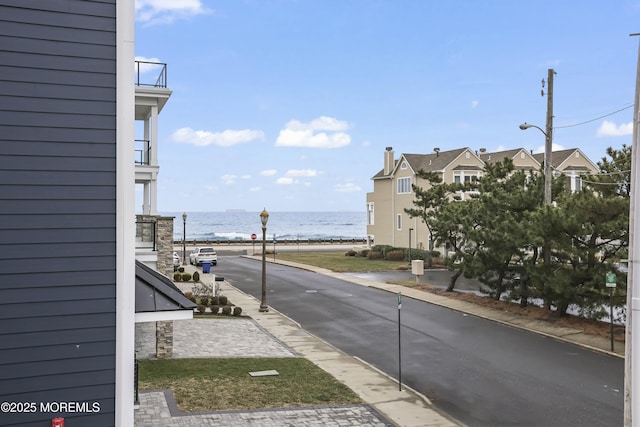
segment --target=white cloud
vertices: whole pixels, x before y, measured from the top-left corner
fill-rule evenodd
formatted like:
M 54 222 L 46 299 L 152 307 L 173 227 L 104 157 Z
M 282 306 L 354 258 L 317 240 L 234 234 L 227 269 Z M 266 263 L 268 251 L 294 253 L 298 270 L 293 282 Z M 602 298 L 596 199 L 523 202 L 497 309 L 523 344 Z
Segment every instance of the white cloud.
M 479 105 L 479 101 L 475 100 L 474 99 L 471 103 L 471 108 L 474 109 Z
M 334 191 L 339 192 L 356 192 L 361 191 L 361 187 L 356 184 L 349 182 L 341 184 L 336 184 L 334 187 Z
M 267 169 L 269 170 L 264 170 L 260 172 L 260 175 L 263 176 L 272 176 L 278 173 L 276 169 Z
M 135 0 L 135 6 L 136 20 L 146 25 L 163 24 L 168 24 L 178 19 L 186 19 L 198 15 L 210 13 L 212 11 L 204 6 L 200 0 Z
M 290 185 L 296 183 L 297 183 L 297 181 L 290 177 L 281 177 L 276 180 L 276 184 L 285 185 Z
M 291 169 L 286 172 L 286 176 L 289 177 L 314 177 L 318 175 L 320 173 L 316 170 L 312 169 Z
M 326 131 L 344 131 L 349 129 L 349 125 L 346 121 L 342 121 L 328 116 L 322 116 L 316 119 L 315 119 L 308 123 L 304 123 L 296 120 L 292 120 L 286 124 L 287 128 L 298 131 L 310 130 L 313 131 L 317 130 Z
M 174 142 L 185 143 L 201 146 L 215 145 L 223 147 L 229 147 L 238 144 L 258 140 L 264 140 L 264 135 L 263 131 L 244 129 L 246 130 L 226 130 L 222 132 L 215 132 L 200 130 L 196 131 L 189 127 L 185 127 L 175 131 L 171 137 Z
M 235 184 L 236 180 L 237 180 L 238 176 L 233 174 L 226 174 L 220 177 L 222 181 L 223 181 L 225 185 L 231 185 Z
M 257 192 L 261 190 L 261 187 L 257 186 L 256 187 L 252 187 L 248 190 L 251 192 Z
M 597 131 L 597 137 L 620 136 L 629 136 L 633 134 L 633 122 L 624 123 L 617 126 L 614 122 L 612 122 L 605 120 L 600 126 Z
M 351 136 L 344 131 L 349 130 L 349 124 L 345 121 L 338 120 L 334 118 L 326 116 L 322 116 L 307 123 L 294 120 L 289 121 L 280 132 L 276 141 L 275 146 L 316 148 L 340 148 L 349 145 L 351 141 Z

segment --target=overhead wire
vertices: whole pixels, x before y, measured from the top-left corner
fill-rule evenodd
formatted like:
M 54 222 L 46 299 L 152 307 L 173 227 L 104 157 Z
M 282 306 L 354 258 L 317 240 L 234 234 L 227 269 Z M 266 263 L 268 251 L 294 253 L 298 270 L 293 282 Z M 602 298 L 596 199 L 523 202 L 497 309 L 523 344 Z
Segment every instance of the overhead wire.
M 632 104 L 626 106 L 622 108 L 607 114 L 600 116 L 599 117 L 575 124 L 559 126 L 554 126 L 554 129 L 566 128 L 578 126 L 590 123 L 623 111 L 630 108 L 634 106 L 633 102 Z

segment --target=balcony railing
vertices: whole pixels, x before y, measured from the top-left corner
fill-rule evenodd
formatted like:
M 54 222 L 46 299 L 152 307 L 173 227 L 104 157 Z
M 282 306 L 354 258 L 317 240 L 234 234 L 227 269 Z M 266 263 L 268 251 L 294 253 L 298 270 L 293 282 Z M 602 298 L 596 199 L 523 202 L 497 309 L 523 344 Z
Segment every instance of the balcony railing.
M 149 140 L 135 140 L 135 165 L 150 165 L 151 151 L 151 145 Z
M 165 63 L 142 61 L 135 61 L 135 86 L 144 86 L 160 88 L 167 88 L 167 64 Z
M 157 249 L 156 238 L 156 222 L 152 221 L 136 221 L 136 235 L 135 239 L 136 243 L 136 248 L 140 248 L 149 249 L 156 251 Z

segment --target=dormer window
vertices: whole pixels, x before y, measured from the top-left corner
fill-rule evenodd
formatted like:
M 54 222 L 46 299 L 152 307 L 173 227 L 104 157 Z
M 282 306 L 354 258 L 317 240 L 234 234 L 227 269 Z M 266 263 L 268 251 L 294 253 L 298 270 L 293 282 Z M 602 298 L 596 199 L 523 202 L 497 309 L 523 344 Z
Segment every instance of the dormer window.
M 408 166 L 407 165 L 406 161 L 403 161 L 401 164 L 401 169 L 407 169 Z

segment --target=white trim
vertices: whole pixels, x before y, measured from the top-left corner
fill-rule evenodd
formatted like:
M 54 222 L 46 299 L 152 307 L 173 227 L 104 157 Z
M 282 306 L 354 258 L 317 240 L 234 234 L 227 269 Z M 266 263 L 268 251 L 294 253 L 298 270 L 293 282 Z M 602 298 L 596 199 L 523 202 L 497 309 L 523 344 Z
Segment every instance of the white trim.
M 178 320 L 188 320 L 193 319 L 193 310 L 175 310 L 173 311 L 149 312 L 135 314 L 135 323 Z
M 133 142 L 135 138 L 134 120 L 135 116 L 134 59 L 135 0 L 121 0 L 116 2 L 116 230 L 116 322 L 115 377 L 115 426 L 120 427 L 129 427 L 134 425 L 134 398 L 135 316 L 135 224 L 135 162 Z

